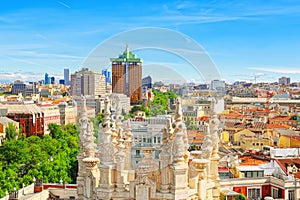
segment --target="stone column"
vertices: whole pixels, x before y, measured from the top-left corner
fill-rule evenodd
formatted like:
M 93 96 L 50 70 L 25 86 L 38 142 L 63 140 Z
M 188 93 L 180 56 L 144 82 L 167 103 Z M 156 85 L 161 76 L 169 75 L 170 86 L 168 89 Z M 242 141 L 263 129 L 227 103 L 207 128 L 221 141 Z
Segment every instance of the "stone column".
M 132 169 L 131 164 L 131 156 L 132 152 L 131 154 L 132 144 L 132 138 L 131 127 L 130 120 L 127 120 L 125 136 L 125 147 L 126 151 L 125 164 L 125 168 L 126 170 L 130 170 Z
M 99 180 L 99 170 L 97 167 L 98 162 L 99 164 L 99 159 L 97 158 L 86 158 L 82 161 L 86 164 L 87 168 L 86 171 L 87 171 L 86 175 L 84 179 L 84 188 L 85 186 L 84 193 L 84 199 L 87 200 L 92 200 L 97 199 L 95 190 L 98 186 Z
M 159 156 L 160 160 L 161 178 L 161 187 L 160 192 L 163 193 L 169 193 L 170 183 L 170 171 L 169 164 L 171 157 L 169 153 L 165 152 L 161 152 Z
M 170 168 L 171 172 L 171 192 L 173 195 L 173 199 L 175 200 L 188 199 L 187 174 L 188 167 L 185 165 L 174 165 L 172 164 Z
M 198 172 L 198 185 L 197 192 L 199 200 L 206 200 L 207 198 L 207 178 L 207 173 L 206 171 L 208 164 L 209 161 L 205 159 L 194 159 L 192 162 L 192 164 L 197 172 Z
M 114 125 L 111 121 L 110 102 L 109 98 L 107 96 L 104 102 L 105 106 L 104 113 L 104 119 L 103 123 L 99 126 L 99 133 L 101 136 L 101 140 L 100 140 L 98 145 L 100 160 L 99 171 L 100 169 L 100 181 L 99 188 L 97 188 L 97 197 L 100 199 L 111 199 L 113 192 L 115 188 L 115 174 L 116 170 L 115 163 L 115 145 L 113 142 L 113 138 L 115 133 L 113 132 L 112 127 L 114 127 Z

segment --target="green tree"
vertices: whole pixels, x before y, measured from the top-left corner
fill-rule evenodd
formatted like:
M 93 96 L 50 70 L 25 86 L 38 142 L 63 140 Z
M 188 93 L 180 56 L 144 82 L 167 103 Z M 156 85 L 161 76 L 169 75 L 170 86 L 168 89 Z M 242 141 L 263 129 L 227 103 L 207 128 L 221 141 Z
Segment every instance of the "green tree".
M 200 128 L 198 126 L 193 124 L 189 124 L 187 127 L 188 130 L 197 130 Z
M 6 138 L 7 139 L 9 140 L 16 139 L 17 135 L 18 135 L 16 127 L 13 123 L 8 123 L 8 126 L 5 128 Z
M 156 90 L 153 90 L 154 98 L 154 100 L 153 101 L 149 103 L 150 111 L 150 115 L 153 116 L 161 114 L 166 114 L 166 112 L 170 110 L 172 104 L 174 104 L 175 100 L 177 97 L 177 95 L 172 91 L 164 92 L 160 92 Z
M 6 140 L 0 150 L 0 198 L 4 196 L 6 192 L 11 192 L 15 186 L 17 189 L 21 188 L 22 184 L 29 185 L 32 181 L 33 177 L 38 178 L 42 178 L 44 182 L 53 183 L 59 183 L 60 180 L 64 180 L 68 183 L 75 183 L 76 181 L 77 171 L 78 165 L 76 157 L 79 152 L 79 131 L 78 126 L 72 124 L 64 126 L 60 126 L 56 124 L 49 124 L 51 135 L 46 135 L 42 138 L 35 136 L 27 137 L 21 137 L 17 140 Z
M 239 200 L 246 200 L 246 196 L 244 194 L 240 194 L 239 196 Z

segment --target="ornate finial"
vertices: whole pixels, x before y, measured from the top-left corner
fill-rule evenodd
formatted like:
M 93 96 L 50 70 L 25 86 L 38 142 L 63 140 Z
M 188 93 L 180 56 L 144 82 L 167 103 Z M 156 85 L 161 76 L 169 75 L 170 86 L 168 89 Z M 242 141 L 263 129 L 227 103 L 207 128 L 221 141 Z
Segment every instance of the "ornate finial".
M 124 117 L 123 117 L 121 113 L 122 108 L 121 107 L 120 100 L 117 96 L 116 102 L 117 106 L 116 104 L 116 127 L 117 139 L 120 140 L 120 143 L 123 139 L 123 134 L 122 121 Z
M 209 159 L 211 156 L 213 148 L 211 135 L 210 128 L 208 123 L 205 123 L 204 126 L 205 126 L 204 135 L 202 150 L 201 158 L 205 159 Z
M 126 47 L 125 52 L 127 58 L 129 55 L 129 49 L 128 44 L 126 44 Z
M 110 102 L 109 97 L 106 97 L 104 101 L 104 110 L 105 118 L 110 119 L 110 113 L 111 115 L 110 108 Z
M 180 98 L 177 98 L 176 101 L 176 108 L 175 121 L 173 124 L 174 132 L 174 136 L 172 148 L 173 163 L 175 164 L 178 163 L 183 163 L 187 161 L 188 151 L 188 145 L 187 134 L 185 126 L 182 120 L 182 114 L 181 103 Z
M 100 158 L 101 162 L 108 163 L 112 163 L 114 158 L 114 150 L 112 142 L 112 137 L 111 118 L 110 105 L 110 101 L 108 97 L 106 97 L 104 103 L 105 104 L 104 111 L 104 119 L 103 123 L 99 127 L 99 135 L 101 136 L 99 142 L 98 146 L 100 151 Z
M 81 95 L 82 102 L 81 113 L 82 116 L 87 116 L 86 100 L 86 97 L 83 95 Z
M 175 123 L 177 122 L 179 122 L 177 123 L 182 122 L 182 111 L 181 104 L 181 100 L 182 99 L 178 98 L 176 100 L 176 106 L 175 119 Z
M 79 120 L 80 126 L 80 137 L 81 153 L 87 158 L 94 158 L 97 150 L 96 149 L 96 145 L 94 142 L 95 139 L 94 134 L 93 126 L 89 119 L 87 118 L 86 107 L 86 99 L 83 95 L 82 98 L 82 115 L 80 119 Z
M 210 105 L 211 109 L 211 116 L 216 115 L 215 107 L 216 101 L 216 100 L 213 96 L 211 99 L 211 107 Z

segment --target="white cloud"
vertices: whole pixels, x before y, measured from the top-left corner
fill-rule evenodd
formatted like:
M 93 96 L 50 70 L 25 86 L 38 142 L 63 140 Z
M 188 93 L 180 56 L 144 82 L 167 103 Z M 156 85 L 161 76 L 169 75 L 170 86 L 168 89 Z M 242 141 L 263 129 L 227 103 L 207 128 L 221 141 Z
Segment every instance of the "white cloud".
M 70 9 L 71 7 L 65 3 L 60 1 L 58 1 L 56 2 L 64 6 L 65 7 Z
M 298 68 L 294 68 L 278 67 L 271 68 L 261 67 L 250 67 L 249 69 L 261 71 L 276 73 L 289 74 L 300 74 L 300 69 Z

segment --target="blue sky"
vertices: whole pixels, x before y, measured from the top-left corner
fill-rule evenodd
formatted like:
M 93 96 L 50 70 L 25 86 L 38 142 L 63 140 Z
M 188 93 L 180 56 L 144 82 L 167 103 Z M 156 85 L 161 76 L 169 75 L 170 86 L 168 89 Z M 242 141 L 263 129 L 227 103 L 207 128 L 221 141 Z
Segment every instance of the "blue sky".
M 45 72 L 59 78 L 63 73 L 63 68 L 70 68 L 71 72 L 80 69 L 84 60 L 97 45 L 118 33 L 142 27 L 158 27 L 170 29 L 183 33 L 201 45 L 210 56 L 218 69 L 223 79 L 229 82 L 236 80 L 243 80 L 254 81 L 254 76 L 259 81 L 275 81 L 282 76 L 289 76 L 294 81 L 300 81 L 300 0 L 257 0 L 245 1 L 241 0 L 233 1 L 224 0 L 206 1 L 124 1 L 72 0 L 49 1 L 29 0 L 24 1 L 14 0 L 0 0 L 0 80 L 5 79 L 9 80 L 20 79 L 27 80 L 42 79 Z M 143 57 L 145 66 L 153 64 L 162 65 L 167 68 L 171 65 L 186 65 L 187 63 L 158 52 L 154 56 L 153 52 L 145 51 L 137 51 L 138 56 Z M 196 74 L 191 73 L 184 79 L 191 80 L 200 80 Z

